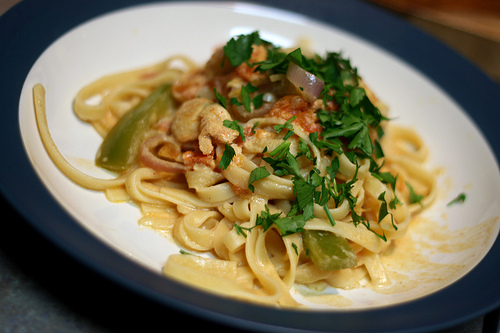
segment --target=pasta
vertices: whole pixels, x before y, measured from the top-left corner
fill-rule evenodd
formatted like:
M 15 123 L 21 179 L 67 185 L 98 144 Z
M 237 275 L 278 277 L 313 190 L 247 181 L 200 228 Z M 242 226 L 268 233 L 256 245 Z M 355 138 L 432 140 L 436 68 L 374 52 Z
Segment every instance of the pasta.
M 167 233 L 183 250 L 168 257 L 162 271 L 165 275 L 223 295 L 270 305 L 301 306 L 290 291 L 295 284 L 311 285 L 320 281 L 336 288 L 357 288 L 364 279 L 381 288 L 391 283 L 380 257 L 393 240 L 404 236 L 413 217 L 431 204 L 435 195 L 435 176 L 425 168 L 427 147 L 414 130 L 396 126 L 388 122 L 386 107 L 365 84 L 350 63 L 338 53 L 328 53 L 324 59 L 316 55 L 306 56 L 301 49 L 284 50 L 260 38 L 258 32 L 234 37 L 223 47 L 216 50 L 204 66 L 199 67 L 186 56 L 174 56 L 156 65 L 104 77 L 82 88 L 74 99 L 74 111 L 80 119 L 91 124 L 104 140 L 96 158 L 97 165 L 118 173 L 114 179 L 99 179 L 82 173 L 65 160 L 52 140 L 47 125 L 43 86 L 39 84 L 33 88 L 37 121 L 42 140 L 53 162 L 70 179 L 82 187 L 104 192 L 108 200 L 115 202 L 132 201 L 142 210 L 140 225 Z

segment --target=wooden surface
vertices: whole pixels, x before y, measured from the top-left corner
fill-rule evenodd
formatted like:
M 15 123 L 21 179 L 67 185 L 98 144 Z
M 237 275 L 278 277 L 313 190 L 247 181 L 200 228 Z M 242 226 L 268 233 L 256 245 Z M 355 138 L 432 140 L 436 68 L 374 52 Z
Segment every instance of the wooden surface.
M 0 15 L 4 14 L 4 13 L 16 4 L 20 2 L 22 0 L 0 0 Z
M 500 42 L 500 0 L 370 0 L 370 1 L 395 11 L 418 18 L 437 23 L 461 31 L 494 41 Z
M 474 63 L 498 83 L 500 83 L 500 0 L 366 0 L 389 10 L 443 42 Z

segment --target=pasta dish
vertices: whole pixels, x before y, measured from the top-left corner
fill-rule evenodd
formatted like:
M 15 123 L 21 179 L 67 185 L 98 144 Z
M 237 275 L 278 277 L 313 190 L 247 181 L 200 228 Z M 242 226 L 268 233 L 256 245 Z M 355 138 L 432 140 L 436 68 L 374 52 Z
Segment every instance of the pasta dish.
M 366 283 L 382 288 L 392 283 L 381 259 L 393 241 L 404 236 L 412 219 L 430 205 L 435 195 L 435 176 L 424 167 L 428 149 L 415 130 L 394 125 L 385 106 L 341 53 L 329 52 L 322 56 L 308 52 L 305 48 L 284 49 L 265 40 L 256 32 L 236 36 L 217 49 L 202 67 L 183 55 L 174 56 L 151 66 L 105 76 L 83 87 L 74 98 L 74 111 L 80 119 L 91 124 L 103 139 L 95 160 L 96 165 L 112 172 L 114 178 L 100 179 L 83 173 L 69 163 L 60 153 L 50 135 L 45 114 L 45 89 L 40 83 L 33 88 L 36 117 L 41 138 L 52 160 L 67 177 L 80 186 L 105 193 L 107 199 L 113 202 L 134 202 L 142 212 L 139 224 L 165 234 L 179 246 L 180 252 L 167 257 L 163 270 L 163 275 L 230 297 L 279 306 L 300 306 L 291 290 L 296 285 L 312 286 L 319 283 L 336 288 L 360 288 Z

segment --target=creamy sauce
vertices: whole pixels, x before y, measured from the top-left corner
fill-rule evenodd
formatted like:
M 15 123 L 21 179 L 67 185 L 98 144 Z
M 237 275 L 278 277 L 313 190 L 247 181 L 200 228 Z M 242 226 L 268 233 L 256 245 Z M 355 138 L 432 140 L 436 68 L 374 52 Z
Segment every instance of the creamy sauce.
M 337 308 L 349 307 L 353 305 L 353 301 L 347 297 L 331 291 L 332 289 L 324 282 L 320 281 L 315 283 L 309 284 L 308 286 L 300 285 L 299 284 L 295 285 L 295 291 L 299 293 L 301 298 L 310 304 L 327 306 Z
M 454 231 L 450 230 L 448 226 L 443 226 L 432 220 L 419 217 L 413 221 L 407 234 L 401 239 L 395 240 L 381 256 L 382 261 L 392 282 L 389 286 L 381 288 L 368 284 L 367 286 L 376 291 L 384 294 L 404 292 L 419 287 L 422 294 L 445 287 L 465 274 L 480 258 L 486 251 L 488 246 L 495 235 L 494 231 L 497 226 L 498 217 L 484 221 L 478 225 L 464 228 Z M 458 255 L 450 261 L 449 255 Z
M 310 296 L 306 297 L 307 301 L 311 303 L 312 304 L 318 304 L 330 306 L 336 308 L 342 308 L 351 306 L 353 303 L 350 299 L 344 296 L 336 294 L 326 294 L 328 295 L 324 295 Z

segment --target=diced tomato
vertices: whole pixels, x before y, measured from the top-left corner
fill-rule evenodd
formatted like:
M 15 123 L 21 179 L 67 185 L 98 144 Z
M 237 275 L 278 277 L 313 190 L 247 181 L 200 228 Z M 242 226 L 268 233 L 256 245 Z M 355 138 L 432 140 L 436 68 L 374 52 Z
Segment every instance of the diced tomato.
M 287 120 L 296 115 L 296 119 L 292 122 L 297 124 L 305 131 L 309 133 L 321 131 L 321 126 L 318 122 L 316 114 L 310 103 L 303 98 L 296 95 L 288 95 L 283 97 L 278 101 L 274 105 L 270 111 L 269 116 Z
M 185 165 L 192 167 L 197 164 L 202 164 L 207 166 L 213 170 L 215 168 L 215 164 L 214 155 L 213 153 L 209 155 L 205 155 L 200 152 L 195 153 L 195 152 L 189 150 L 185 152 L 184 152 L 182 156 L 184 164 Z

